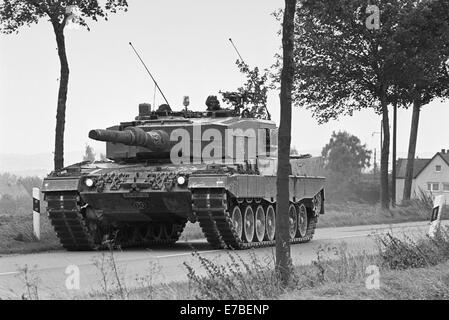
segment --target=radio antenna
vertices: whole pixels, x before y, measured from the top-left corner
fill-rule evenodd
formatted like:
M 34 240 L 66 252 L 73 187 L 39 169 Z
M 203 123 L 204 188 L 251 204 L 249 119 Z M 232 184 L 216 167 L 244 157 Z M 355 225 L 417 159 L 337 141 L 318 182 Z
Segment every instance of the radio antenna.
M 232 39 L 233 38 L 229 38 L 230 43 L 231 43 L 235 50 L 238 55 L 243 63 L 245 63 L 244 60 L 240 54 Z
M 163 97 L 166 103 L 166 104 L 170 106 L 169 102 L 168 101 L 162 91 L 154 78 L 144 62 L 136 50 L 131 42 L 129 42 L 129 44 L 132 48 L 139 59 L 143 65 L 153 81 L 155 85 Z
M 234 43 L 232 39 L 233 38 L 229 38 L 230 43 L 231 43 L 234 48 L 236 52 L 240 58 L 242 62 L 242 63 L 246 64 L 243 59 Z M 267 115 L 267 119 L 270 120 L 271 120 L 271 114 L 270 114 L 267 106 L 265 104 L 265 108 Z

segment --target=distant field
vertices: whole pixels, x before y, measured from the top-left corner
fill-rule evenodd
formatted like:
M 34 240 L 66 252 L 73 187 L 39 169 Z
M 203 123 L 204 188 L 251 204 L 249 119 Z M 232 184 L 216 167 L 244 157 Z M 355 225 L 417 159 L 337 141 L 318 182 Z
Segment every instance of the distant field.
M 380 224 L 399 223 L 403 222 L 424 221 L 430 219 L 430 209 L 414 204 L 404 207 L 399 207 L 388 210 L 382 210 L 379 205 L 375 205 L 353 202 L 348 202 L 338 204 L 326 203 L 325 214 L 320 216 L 318 226 L 318 228 L 329 227 L 351 226 L 358 225 Z M 447 209 L 443 216 L 445 219 L 447 216 Z

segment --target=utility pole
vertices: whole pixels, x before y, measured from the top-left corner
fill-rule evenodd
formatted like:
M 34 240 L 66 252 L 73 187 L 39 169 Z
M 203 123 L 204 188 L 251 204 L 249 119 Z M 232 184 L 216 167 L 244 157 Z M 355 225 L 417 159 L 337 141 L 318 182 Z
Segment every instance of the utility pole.
M 392 168 L 392 208 L 396 207 L 396 169 L 397 153 L 396 155 L 397 147 L 397 103 L 394 104 L 393 121 L 393 143 L 392 158 L 393 156 L 392 163 L 393 161 Z
M 376 175 L 377 171 L 377 151 L 375 147 L 374 150 L 374 167 L 373 172 L 374 170 L 374 176 Z M 382 133 L 383 135 L 382 122 L 381 124 L 381 131 L 379 132 L 372 132 L 372 137 L 374 137 L 374 135 L 379 134 L 380 136 L 380 150 L 382 150 Z

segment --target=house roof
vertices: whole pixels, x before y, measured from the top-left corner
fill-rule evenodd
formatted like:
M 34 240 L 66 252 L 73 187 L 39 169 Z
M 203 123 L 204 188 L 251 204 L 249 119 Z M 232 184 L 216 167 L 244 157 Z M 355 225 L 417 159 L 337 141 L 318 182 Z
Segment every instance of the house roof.
M 449 165 L 449 153 L 447 150 L 446 153 L 442 154 L 444 153 L 439 153 L 440 155 L 447 164 Z
M 413 179 L 415 179 L 424 168 L 430 163 L 431 159 L 414 159 L 414 164 Z M 405 179 L 406 173 L 407 159 L 398 159 L 397 164 L 397 172 L 396 177 L 399 179 Z
M 414 162 L 414 166 L 413 179 L 415 179 L 432 161 L 434 159 L 438 156 L 440 156 L 447 164 L 449 167 L 449 153 L 443 153 L 439 152 L 435 154 L 435 156 L 430 159 L 415 159 Z M 397 173 L 396 177 L 399 179 L 405 179 L 406 173 L 407 159 L 398 159 L 397 166 Z

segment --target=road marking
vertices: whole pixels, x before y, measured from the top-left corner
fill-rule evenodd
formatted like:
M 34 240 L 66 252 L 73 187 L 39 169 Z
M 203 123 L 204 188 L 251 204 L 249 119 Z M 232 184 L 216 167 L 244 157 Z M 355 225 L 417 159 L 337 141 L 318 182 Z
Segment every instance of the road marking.
M 21 273 L 17 271 L 12 271 L 14 272 L 8 272 L 0 273 L 0 276 L 10 275 L 19 274 Z

